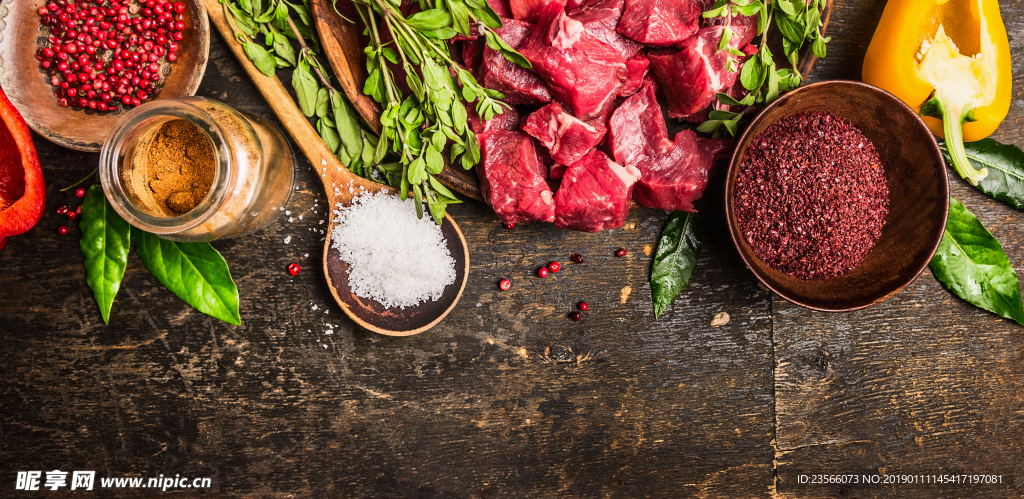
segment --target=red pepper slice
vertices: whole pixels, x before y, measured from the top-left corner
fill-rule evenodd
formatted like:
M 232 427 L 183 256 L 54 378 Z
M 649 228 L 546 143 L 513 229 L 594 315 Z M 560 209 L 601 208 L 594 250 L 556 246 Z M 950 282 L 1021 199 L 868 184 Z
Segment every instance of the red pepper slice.
M 0 251 L 5 246 L 8 237 L 25 233 L 37 224 L 41 218 L 45 207 L 45 186 L 41 168 L 28 125 L 0 88 Z

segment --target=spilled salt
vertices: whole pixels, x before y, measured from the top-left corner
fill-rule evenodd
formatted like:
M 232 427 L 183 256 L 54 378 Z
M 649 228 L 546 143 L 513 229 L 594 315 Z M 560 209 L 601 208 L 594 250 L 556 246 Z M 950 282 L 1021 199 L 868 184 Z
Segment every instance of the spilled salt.
M 404 202 L 395 196 L 380 192 L 356 197 L 351 206 L 341 210 L 334 210 L 336 225 L 331 236 L 333 247 L 339 251 L 341 260 L 348 263 L 350 287 L 356 296 L 375 300 L 387 308 L 398 307 L 402 309 L 440 298 L 447 286 L 455 282 L 455 264 L 439 227 L 429 216 L 417 220 L 412 197 Z

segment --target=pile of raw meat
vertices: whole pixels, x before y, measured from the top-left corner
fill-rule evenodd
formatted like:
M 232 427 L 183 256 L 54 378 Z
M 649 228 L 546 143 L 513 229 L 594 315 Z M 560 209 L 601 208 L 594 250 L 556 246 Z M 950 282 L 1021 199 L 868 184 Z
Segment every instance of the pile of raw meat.
M 750 56 L 755 50 L 749 44 L 755 35 L 756 18 L 740 16 L 701 21 L 701 12 L 710 5 L 698 0 L 547 0 L 488 0 L 505 25 L 494 32 L 529 60 L 533 67 L 529 71 L 510 62 L 479 38 L 459 41 L 464 62 L 484 86 L 504 93 L 506 103 L 531 111 L 523 120 L 514 107 L 484 123 L 475 116 L 469 120 L 482 149 L 482 162 L 477 168 L 482 194 L 505 224 L 532 221 L 554 222 L 559 228 L 593 232 L 623 226 L 632 198 L 644 207 L 694 212 L 693 202 L 703 194 L 713 162 L 729 152 L 731 142 L 700 138 L 690 130 L 679 132 L 670 140 L 657 93 L 664 92 L 669 117 L 700 121 L 716 103 L 715 93 L 724 92 L 742 99 L 744 90 L 737 82 L 738 71 L 727 70 L 730 57 L 738 69 L 746 59 L 717 48 L 727 21 L 734 35 L 728 44 Z

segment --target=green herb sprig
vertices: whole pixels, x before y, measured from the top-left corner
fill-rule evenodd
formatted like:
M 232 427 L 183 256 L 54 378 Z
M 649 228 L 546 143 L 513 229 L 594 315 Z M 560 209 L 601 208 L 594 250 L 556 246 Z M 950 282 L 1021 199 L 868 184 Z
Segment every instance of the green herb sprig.
M 738 100 L 724 93 L 717 94 L 718 101 L 726 105 L 746 107 L 767 105 L 777 99 L 781 94 L 802 85 L 802 77 L 797 70 L 800 51 L 806 43 L 811 43 L 811 49 L 816 56 L 825 58 L 830 37 L 824 37 L 821 32 L 822 24 L 821 15 L 828 0 L 810 0 L 806 3 L 800 0 L 718 0 L 711 8 L 702 14 L 704 18 L 725 18 L 727 23 L 718 45 L 718 51 L 728 50 L 731 55 L 728 68 L 731 72 L 736 70 L 736 58 L 743 57 L 744 53 L 729 44 L 734 36 L 730 23 L 733 15 L 758 16 L 756 34 L 761 37 L 757 52 L 746 61 L 740 71 L 739 80 L 748 93 L 743 99 Z M 743 112 L 712 111 L 708 119 L 698 127 L 698 131 L 712 134 L 716 137 L 737 136 Z M 785 57 L 791 67 L 780 69 L 767 43 L 768 38 L 765 34 L 772 22 L 783 35 L 782 46 Z
M 293 3 L 286 0 L 220 0 L 233 25 L 235 37 L 242 46 L 249 60 L 265 75 L 273 77 L 278 69 L 292 67 L 291 83 L 296 93 L 298 104 L 305 116 L 317 118 L 316 128 L 325 144 L 349 170 L 358 175 L 375 180 L 373 152 L 379 143 L 377 137 L 365 128 L 342 93 L 331 85 L 327 72 L 316 56 L 320 46 L 315 30 L 308 0 Z
M 460 33 L 468 37 L 474 27 L 490 47 L 520 66 L 531 67 L 527 61 L 492 31 L 502 26 L 501 20 L 484 0 L 420 0 L 421 11 L 406 17 L 400 12 L 400 0 L 354 0 L 356 10 L 370 40 L 366 49 L 368 77 L 362 90 L 383 106 L 381 121 L 383 130 L 373 158 L 380 163 L 389 152 L 397 155 L 397 162 L 381 164 L 390 184 L 398 188 L 404 198 L 411 189 L 418 211 L 425 200 L 433 217 L 440 223 L 447 205 L 461 202 L 435 178 L 445 167 L 444 151 L 448 149 L 450 162 L 469 170 L 481 160 L 481 154 L 474 132 L 467 126 L 468 114 L 466 105 L 474 103 L 477 115 L 486 120 L 504 111 L 501 93 L 481 86 L 472 74 L 453 61 L 446 41 Z M 389 64 L 402 67 L 410 92 L 404 94 L 398 85 L 395 73 Z M 381 31 L 386 26 L 390 41 Z

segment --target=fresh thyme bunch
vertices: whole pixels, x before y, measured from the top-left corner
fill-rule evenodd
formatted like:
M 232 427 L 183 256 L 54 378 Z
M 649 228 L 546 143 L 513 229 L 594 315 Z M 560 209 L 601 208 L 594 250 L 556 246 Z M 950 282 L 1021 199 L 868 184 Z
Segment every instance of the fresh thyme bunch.
M 758 16 L 756 34 L 761 37 L 757 52 L 751 56 L 743 66 L 738 79 L 748 93 L 743 99 L 737 100 L 723 92 L 717 95 L 719 102 L 732 106 L 764 106 L 774 101 L 782 93 L 802 85 L 802 77 L 796 69 L 799 61 L 799 54 L 805 43 L 811 43 L 811 49 L 815 55 L 822 58 L 826 56 L 826 45 L 830 39 L 821 34 L 821 15 L 828 0 L 765 0 L 718 0 L 711 8 L 703 13 L 704 18 L 723 17 L 730 20 L 733 15 Z M 710 112 L 709 120 L 697 127 L 700 132 L 713 133 L 716 137 L 737 135 L 739 123 L 744 113 L 717 111 Z M 791 67 L 779 69 L 767 44 L 768 37 L 763 34 L 773 22 L 783 36 L 782 43 L 783 52 Z M 727 24 L 718 46 L 719 51 L 728 50 L 732 56 L 741 57 L 746 55 L 728 44 L 735 34 Z M 730 58 L 729 71 L 736 71 L 735 59 Z

